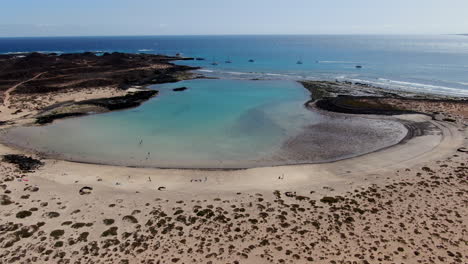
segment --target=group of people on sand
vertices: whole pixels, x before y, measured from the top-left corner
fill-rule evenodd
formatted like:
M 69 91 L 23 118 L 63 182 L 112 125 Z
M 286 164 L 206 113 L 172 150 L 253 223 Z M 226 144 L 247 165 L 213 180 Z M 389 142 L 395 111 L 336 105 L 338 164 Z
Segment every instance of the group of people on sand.
M 201 181 L 206 182 L 207 181 L 207 177 L 205 177 L 204 180 L 200 179 L 191 179 L 190 182 L 203 182 Z

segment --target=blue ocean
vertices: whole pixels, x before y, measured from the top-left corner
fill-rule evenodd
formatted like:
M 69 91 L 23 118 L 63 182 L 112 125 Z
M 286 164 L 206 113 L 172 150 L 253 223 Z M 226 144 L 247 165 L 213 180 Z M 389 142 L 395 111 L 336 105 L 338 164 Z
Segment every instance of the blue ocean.
M 362 82 L 390 88 L 451 95 L 468 96 L 468 37 L 462 36 L 170 36 L 154 37 L 91 37 L 35 38 L 0 38 L 0 53 L 19 54 L 26 52 L 63 53 L 91 51 L 99 53 L 110 52 L 152 53 L 174 55 L 180 52 L 183 56 L 202 58 L 206 60 L 180 61 L 176 63 L 203 67 L 198 72 L 218 79 L 200 79 L 150 86 L 160 91 L 159 95 L 137 108 L 103 114 L 71 119 L 59 120 L 48 126 L 15 128 L 6 135 L 14 144 L 71 160 L 133 166 L 201 168 L 233 168 L 288 164 L 297 162 L 282 156 L 273 160 L 284 149 L 285 143 L 304 132 L 315 133 L 310 127 L 328 119 L 322 114 L 307 110 L 303 105 L 311 96 L 296 80 L 333 80 Z M 399 137 L 390 139 L 380 138 L 376 144 L 382 147 L 380 142 L 398 142 Z M 173 88 L 188 87 L 186 91 L 174 93 Z M 363 153 L 344 153 L 343 157 Z M 327 131 L 332 141 L 334 131 Z M 307 145 L 313 153 L 315 145 Z
M 205 61 L 183 62 L 187 64 L 203 67 L 205 75 L 225 76 L 238 79 L 264 78 L 271 79 L 291 79 L 346 80 L 373 84 L 394 89 L 404 89 L 451 95 L 468 96 L 468 37 L 459 35 L 411 36 L 343 35 L 318 35 L 282 36 L 263 35 L 259 36 L 152 36 L 130 37 L 61 37 L 39 38 L 0 38 L 0 53 L 18 53 L 36 51 L 62 53 L 91 51 L 98 52 L 109 52 L 118 51 L 123 52 L 154 53 L 172 55 L 179 53 L 189 57 L 203 57 Z M 363 67 L 357 70 L 357 64 Z M 296 64 L 299 60 L 303 64 Z M 216 61 L 218 65 L 211 65 Z

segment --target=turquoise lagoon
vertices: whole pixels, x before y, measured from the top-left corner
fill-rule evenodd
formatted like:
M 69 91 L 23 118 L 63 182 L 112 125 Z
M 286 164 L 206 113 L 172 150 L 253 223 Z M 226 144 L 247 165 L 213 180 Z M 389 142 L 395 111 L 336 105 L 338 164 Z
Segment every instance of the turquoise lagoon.
M 206 168 L 225 168 L 248 167 L 270 164 L 270 157 L 279 151 L 284 141 L 302 132 L 305 127 L 319 122 L 323 117 L 305 108 L 304 103 L 311 98 L 309 94 L 299 83 L 293 81 L 267 80 L 260 81 L 223 79 L 198 79 L 174 83 L 159 85 L 151 87 L 160 91 L 159 95 L 137 108 L 102 114 L 56 121 L 51 125 L 39 127 L 26 127 L 13 129 L 7 136 L 11 135 L 17 145 L 69 160 L 131 166 Z M 187 91 L 175 92 L 172 88 L 187 87 Z

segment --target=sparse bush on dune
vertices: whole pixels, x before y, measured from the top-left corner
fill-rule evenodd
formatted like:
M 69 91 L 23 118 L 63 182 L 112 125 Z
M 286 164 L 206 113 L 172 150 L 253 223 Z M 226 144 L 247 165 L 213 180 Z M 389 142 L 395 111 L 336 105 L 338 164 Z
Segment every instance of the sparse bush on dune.
M 16 218 L 20 218 L 20 219 L 28 217 L 32 215 L 32 212 L 28 211 L 21 211 L 16 214 Z

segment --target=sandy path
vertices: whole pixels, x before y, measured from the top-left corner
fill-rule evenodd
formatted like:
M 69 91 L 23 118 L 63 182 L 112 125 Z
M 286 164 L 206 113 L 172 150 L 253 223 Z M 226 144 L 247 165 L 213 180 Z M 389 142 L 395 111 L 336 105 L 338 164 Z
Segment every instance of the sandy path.
M 42 72 L 29 79 L 19 83 L 6 90 L 4 94 L 4 104 L 6 108 L 9 108 L 11 104 L 10 100 L 11 94 L 16 88 L 28 82 L 35 80 L 47 72 Z

